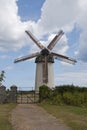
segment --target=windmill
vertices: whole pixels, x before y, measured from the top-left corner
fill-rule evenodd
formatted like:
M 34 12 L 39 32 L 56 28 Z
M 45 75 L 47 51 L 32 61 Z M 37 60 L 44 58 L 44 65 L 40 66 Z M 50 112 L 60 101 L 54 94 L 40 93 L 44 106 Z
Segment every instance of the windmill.
M 46 47 L 39 42 L 33 34 L 29 31 L 25 31 L 27 34 L 31 39 L 41 50 L 40 52 L 37 52 L 30 55 L 25 56 L 15 59 L 14 63 L 20 62 L 23 61 L 34 58 L 35 57 L 36 57 L 35 61 L 36 65 L 36 73 L 35 86 L 35 90 L 36 92 L 39 91 L 39 86 L 43 85 L 44 84 L 51 88 L 54 86 L 54 80 L 53 67 L 54 59 L 63 60 L 61 61 L 67 62 L 73 64 L 77 63 L 76 62 L 76 60 L 72 58 L 70 58 L 66 56 L 56 53 L 52 52 L 52 50 L 53 48 L 62 36 L 65 33 L 61 30 L 60 30 L 57 35 L 53 38 L 47 47 Z

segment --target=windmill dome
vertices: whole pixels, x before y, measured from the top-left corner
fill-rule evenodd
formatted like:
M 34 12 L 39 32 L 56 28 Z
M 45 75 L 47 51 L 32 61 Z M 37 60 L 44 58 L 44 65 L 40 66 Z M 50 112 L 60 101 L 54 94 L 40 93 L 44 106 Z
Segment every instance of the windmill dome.
M 42 50 L 41 53 L 42 56 L 48 56 L 50 53 L 46 48 Z

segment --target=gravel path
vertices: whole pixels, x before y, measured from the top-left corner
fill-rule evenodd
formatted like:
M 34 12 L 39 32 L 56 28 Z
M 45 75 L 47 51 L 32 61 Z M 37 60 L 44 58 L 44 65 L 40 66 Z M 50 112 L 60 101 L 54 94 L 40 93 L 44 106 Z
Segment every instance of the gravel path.
M 49 114 L 42 108 L 34 104 L 20 104 L 12 111 L 11 116 L 11 120 L 14 130 L 71 130 L 63 124 L 59 122 L 56 118 Z

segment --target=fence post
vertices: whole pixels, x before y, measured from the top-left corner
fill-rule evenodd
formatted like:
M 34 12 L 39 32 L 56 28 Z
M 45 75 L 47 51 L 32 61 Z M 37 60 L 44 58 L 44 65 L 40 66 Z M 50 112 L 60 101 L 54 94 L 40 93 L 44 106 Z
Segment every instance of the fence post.
M 6 88 L 3 84 L 1 87 L 0 85 L 0 104 L 7 102 L 6 101 Z
M 17 102 L 17 86 L 13 85 L 9 88 L 11 89 L 10 92 L 10 102 L 15 103 Z

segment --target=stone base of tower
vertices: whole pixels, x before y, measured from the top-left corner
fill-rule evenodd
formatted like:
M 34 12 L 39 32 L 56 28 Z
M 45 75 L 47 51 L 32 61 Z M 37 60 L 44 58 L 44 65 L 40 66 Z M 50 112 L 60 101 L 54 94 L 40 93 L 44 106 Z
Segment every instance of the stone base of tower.
M 47 85 L 49 88 L 53 88 L 54 86 L 54 76 L 53 67 L 53 63 L 50 63 L 49 61 L 48 66 L 48 82 L 46 83 L 43 82 L 43 63 L 37 63 L 36 66 L 36 72 L 35 85 L 35 92 L 39 93 L 37 92 L 39 92 L 39 87 L 43 85 Z

